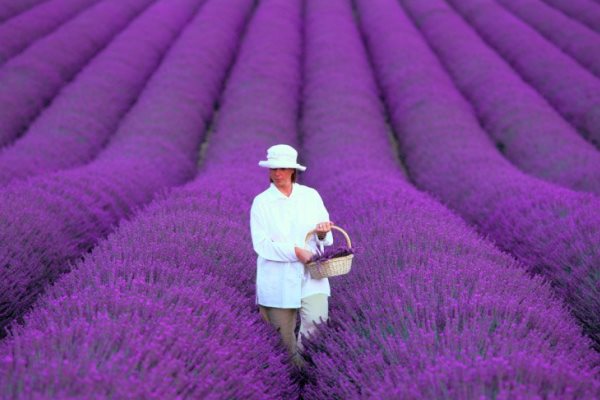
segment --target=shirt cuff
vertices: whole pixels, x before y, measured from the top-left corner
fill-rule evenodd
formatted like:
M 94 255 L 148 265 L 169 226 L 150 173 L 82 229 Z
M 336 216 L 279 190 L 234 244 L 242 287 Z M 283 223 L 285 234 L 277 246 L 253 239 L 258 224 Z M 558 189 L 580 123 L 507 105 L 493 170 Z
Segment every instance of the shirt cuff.
M 296 255 L 295 251 L 295 247 L 301 247 L 294 244 L 290 244 L 289 247 L 289 255 L 291 259 L 291 260 L 298 261 L 299 261 L 298 257 Z

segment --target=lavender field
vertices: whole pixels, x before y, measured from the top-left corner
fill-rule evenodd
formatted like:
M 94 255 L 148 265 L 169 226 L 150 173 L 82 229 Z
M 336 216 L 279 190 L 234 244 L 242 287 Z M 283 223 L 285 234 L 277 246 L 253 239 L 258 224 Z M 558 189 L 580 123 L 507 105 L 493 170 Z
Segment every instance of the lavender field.
M 0 0 L 0 399 L 600 399 L 600 0 Z M 319 190 L 332 220 L 351 235 L 355 254 L 351 273 L 331 278 L 330 317 L 304 344 L 305 369 L 299 373 L 290 363 L 277 331 L 262 319 L 255 304 L 256 254 L 252 247 L 249 218 L 252 199 L 269 186 L 266 171 L 257 166 L 269 147 L 280 142 L 294 146 L 307 169 L 298 181 Z

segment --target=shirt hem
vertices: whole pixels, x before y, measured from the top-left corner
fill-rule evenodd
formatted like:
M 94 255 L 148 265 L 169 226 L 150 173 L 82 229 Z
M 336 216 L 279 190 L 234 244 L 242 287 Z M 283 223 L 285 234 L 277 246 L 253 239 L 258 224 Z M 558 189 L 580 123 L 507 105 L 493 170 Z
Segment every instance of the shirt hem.
M 286 306 L 288 307 L 284 307 L 277 305 L 268 305 L 257 303 L 257 305 L 265 307 L 275 308 L 288 309 L 294 309 L 302 307 L 300 306 L 302 305 L 298 305 L 297 307 L 292 307 Z

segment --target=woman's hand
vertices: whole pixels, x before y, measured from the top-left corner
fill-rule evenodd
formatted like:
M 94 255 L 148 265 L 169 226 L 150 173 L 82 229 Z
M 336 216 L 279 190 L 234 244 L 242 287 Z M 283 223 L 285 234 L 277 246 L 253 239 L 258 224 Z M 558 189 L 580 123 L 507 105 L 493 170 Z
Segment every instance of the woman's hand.
M 322 240 L 325 236 L 327 232 L 331 231 L 331 227 L 335 224 L 333 222 L 329 221 L 325 221 L 317 224 L 315 229 L 318 237 Z
M 302 263 L 306 264 L 312 258 L 313 254 L 309 251 L 305 249 L 299 247 L 295 247 L 295 253 L 298 258 Z

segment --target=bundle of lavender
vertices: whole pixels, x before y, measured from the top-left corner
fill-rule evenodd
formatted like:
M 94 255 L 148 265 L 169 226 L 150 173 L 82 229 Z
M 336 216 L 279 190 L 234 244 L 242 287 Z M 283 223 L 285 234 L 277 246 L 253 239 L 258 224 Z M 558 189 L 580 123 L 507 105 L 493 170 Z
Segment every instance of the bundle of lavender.
M 355 251 L 352 247 L 339 247 L 335 249 L 326 248 L 322 253 L 314 254 L 306 265 L 309 270 L 311 277 L 315 279 L 319 279 L 329 277 L 346 274 L 350 271 L 353 255 Z
M 324 252 L 320 254 L 318 253 L 314 254 L 312 258 L 309 260 L 308 264 L 313 263 L 313 262 L 319 264 L 324 261 L 340 257 L 343 257 L 354 253 L 354 248 L 340 247 L 333 249 L 329 247 L 325 248 Z

